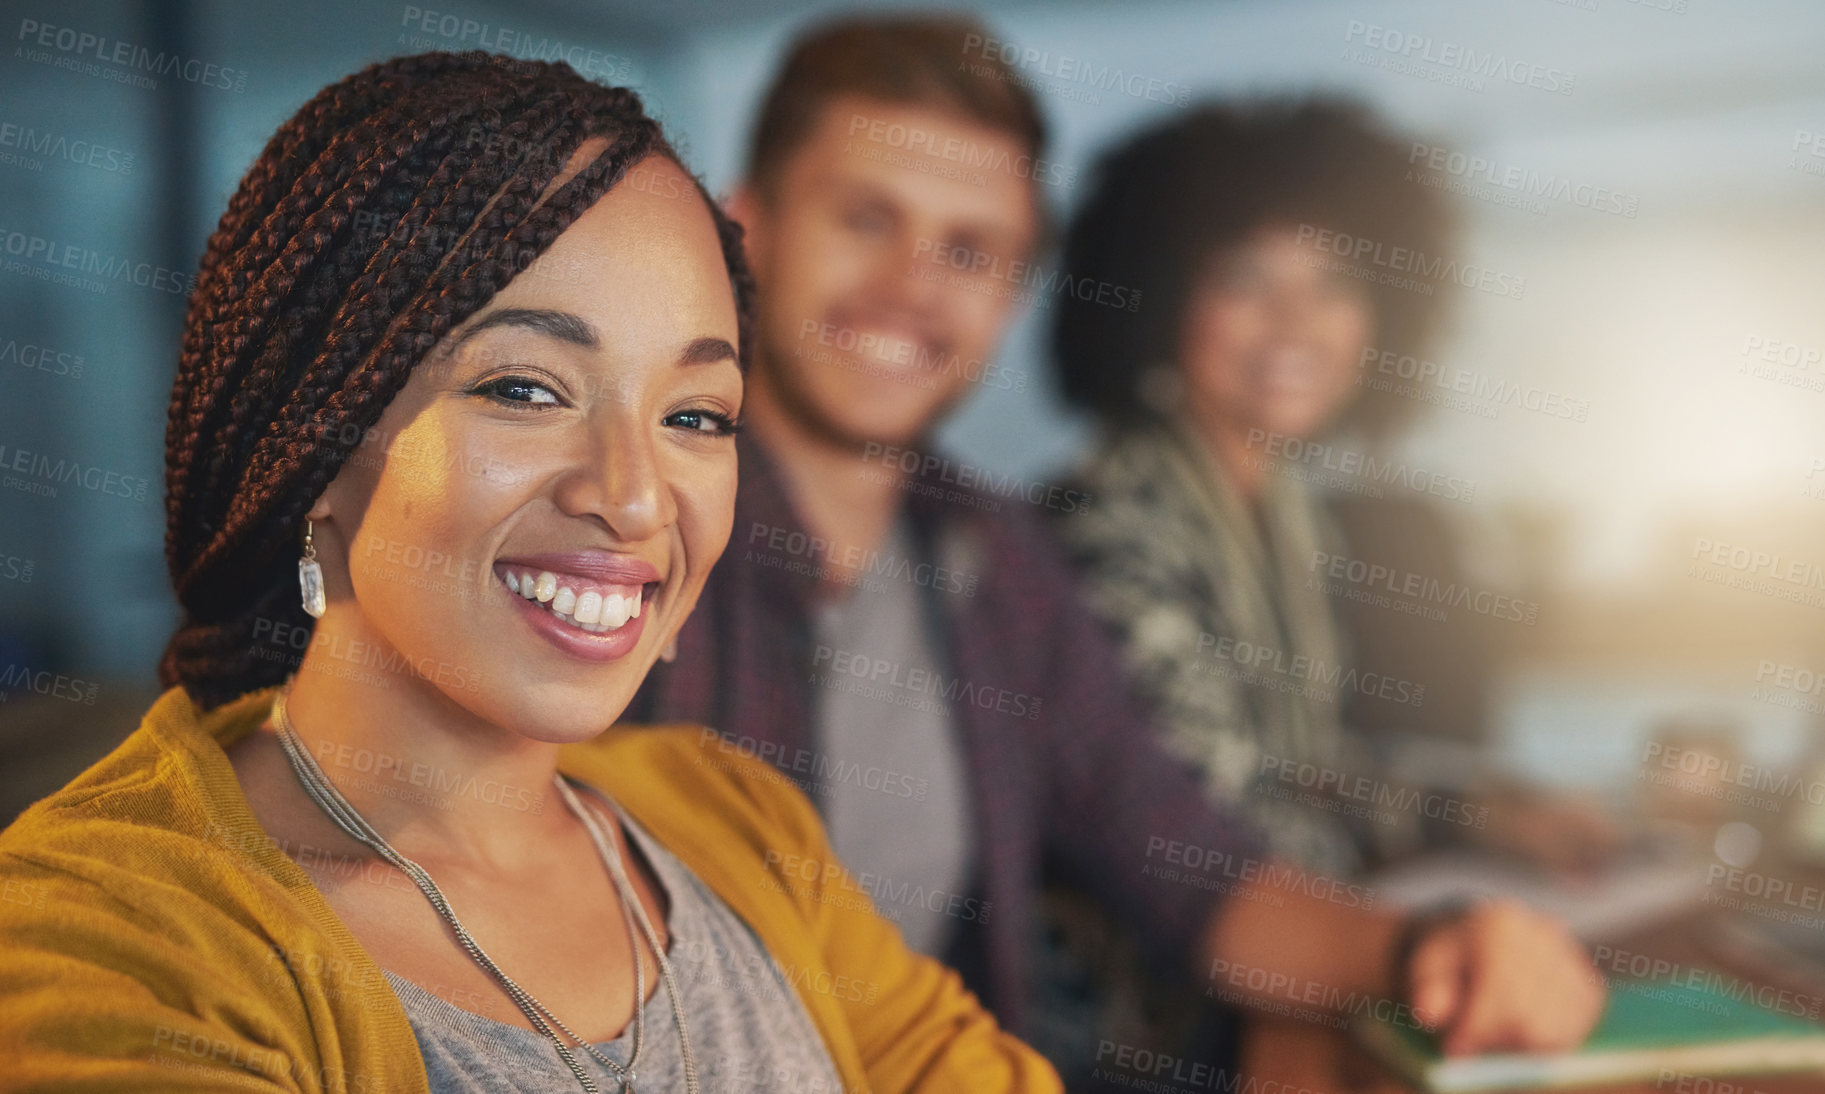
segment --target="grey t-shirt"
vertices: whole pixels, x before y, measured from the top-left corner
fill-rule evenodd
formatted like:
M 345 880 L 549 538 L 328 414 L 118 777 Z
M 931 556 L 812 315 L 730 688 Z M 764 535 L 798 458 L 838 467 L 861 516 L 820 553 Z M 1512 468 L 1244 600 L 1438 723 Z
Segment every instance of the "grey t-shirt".
M 823 1041 L 797 994 L 750 927 L 650 835 L 615 807 L 615 812 L 652 867 L 669 901 L 667 954 L 673 964 L 703 1094 L 769 1091 L 837 1094 L 843 1089 Z M 435 1094 L 542 1094 L 583 1088 L 548 1038 L 537 1032 L 474 1014 L 387 970 L 385 975 L 406 1009 Z M 645 1031 L 635 1091 L 684 1091 L 679 1035 L 663 981 L 644 1005 Z M 566 1039 L 574 1056 L 603 1092 L 620 1091 L 620 1080 L 582 1048 Z M 594 1044 L 607 1058 L 625 1065 L 632 1047 L 632 1022 L 618 1038 Z M 648 964 L 649 979 L 659 974 Z
M 942 959 L 953 933 L 978 907 L 968 892 L 976 852 L 967 762 L 946 697 L 957 695 L 958 682 L 928 621 L 926 596 L 943 595 L 920 583 L 914 542 L 902 515 L 879 550 L 891 564 L 875 567 L 859 586 L 819 608 L 814 618 L 813 713 L 820 759 L 815 791 L 835 850 L 882 915 L 898 925 L 910 949 Z

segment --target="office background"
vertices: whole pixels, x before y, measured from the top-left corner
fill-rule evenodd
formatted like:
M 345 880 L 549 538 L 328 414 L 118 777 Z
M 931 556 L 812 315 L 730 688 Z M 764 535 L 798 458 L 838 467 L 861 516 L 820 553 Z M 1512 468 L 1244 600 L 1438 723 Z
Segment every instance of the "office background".
M 1793 762 L 1811 749 L 1825 645 L 1825 9 L 1804 0 L 1440 0 L 1282 3 L 1191 2 L 972 4 L 1034 84 L 1076 185 L 1046 188 L 1060 216 L 1081 196 L 1096 152 L 1124 132 L 1181 108 L 1147 89 L 1184 86 L 1190 98 L 1328 92 L 1354 95 L 1415 136 L 1415 184 L 1460 188 L 1465 260 L 1525 286 L 1507 295 L 1447 284 L 1450 327 L 1426 358 L 1471 379 L 1482 399 L 1428 407 L 1390 455 L 1476 484 L 1469 502 L 1443 502 L 1474 580 L 1538 605 L 1536 623 L 1506 627 L 1495 719 L 1501 757 L 1520 778 L 1613 790 L 1640 774 L 1643 742 L 1671 717 L 1722 726 L 1752 759 Z M 240 175 L 278 124 L 325 83 L 390 54 L 491 44 L 531 57 L 560 45 L 590 76 L 637 87 L 713 191 L 735 182 L 754 104 L 784 44 L 804 23 L 842 7 L 761 0 L 617 0 L 30 3 L 6 2 L 0 76 L 0 540 L 0 747 L 93 721 L 87 703 L 136 715 L 154 689 L 152 669 L 177 616 L 163 562 L 162 433 L 187 278 Z M 1082 452 L 1090 436 L 1050 395 L 1042 308 L 1023 316 L 1003 347 L 1000 364 L 1035 378 L 1024 392 L 983 389 L 942 435 L 961 458 L 1023 475 L 1052 476 Z M 130 276 L 64 283 L 45 255 L 73 247 Z M 1549 74 L 1534 86 L 1467 72 L 1442 56 L 1498 55 L 1511 70 Z M 122 43 L 184 60 L 163 74 L 95 59 Z M 1085 71 L 1140 77 L 1099 87 Z M 59 482 L 44 462 L 84 471 Z

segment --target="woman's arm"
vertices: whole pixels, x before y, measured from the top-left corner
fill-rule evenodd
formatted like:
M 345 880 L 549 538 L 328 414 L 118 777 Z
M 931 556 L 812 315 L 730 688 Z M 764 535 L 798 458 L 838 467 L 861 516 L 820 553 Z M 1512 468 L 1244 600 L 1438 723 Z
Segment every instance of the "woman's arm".
M 258 986 L 236 983 L 232 965 L 219 963 L 201 931 L 189 938 L 168 929 L 158 907 L 134 906 L 87 880 L 14 854 L 0 854 L 0 1061 L 0 1091 L 273 1092 L 356 1094 L 368 1087 L 362 1077 L 304 1073 L 287 1054 L 257 1040 L 278 1032 L 253 1028 L 239 1002 Z
M 1335 904 L 1300 891 L 1296 868 L 1270 872 L 1281 881 L 1256 880 L 1242 899 L 1232 900 L 1211 923 L 1203 945 L 1204 971 L 1214 989 L 1266 1005 L 1293 1003 L 1329 1013 L 1367 1014 L 1401 1025 L 1437 1031 L 1447 1055 L 1500 1051 L 1562 1051 L 1582 1043 L 1602 1014 L 1607 993 L 1583 946 L 1556 920 L 1511 901 L 1486 901 L 1455 915 L 1417 924 L 1418 934 L 1402 939 L 1409 922 L 1394 915 Z

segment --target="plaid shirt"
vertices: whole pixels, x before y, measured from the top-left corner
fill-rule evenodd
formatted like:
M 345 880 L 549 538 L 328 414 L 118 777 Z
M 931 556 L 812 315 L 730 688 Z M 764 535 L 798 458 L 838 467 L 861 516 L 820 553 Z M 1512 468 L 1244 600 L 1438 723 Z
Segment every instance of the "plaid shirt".
M 940 654 L 968 690 L 949 705 L 969 763 L 985 935 L 974 989 L 1009 1028 L 1021 1030 L 1031 978 L 1041 870 L 1098 900 L 1145 947 L 1160 969 L 1194 977 L 1198 940 L 1244 863 L 1260 861 L 1263 843 L 1247 823 L 1208 804 L 1194 773 L 1161 751 L 1144 707 L 1127 687 L 1114 641 L 1078 602 L 1068 564 L 1026 502 L 959 486 L 940 468 L 908 483 L 906 512 L 929 561 L 874 558 L 866 568 L 879 580 L 911 580 L 932 590 Z M 744 750 L 757 751 L 805 787 L 816 780 L 813 675 L 833 666 L 815 664 L 813 616 L 819 582 L 835 550 L 804 530 L 766 453 L 744 436 L 734 531 L 692 617 L 679 635 L 676 663 L 656 665 L 623 718 L 638 722 L 691 722 L 712 726 Z M 1183 851 L 1169 864 L 1168 844 L 1200 849 L 1186 868 Z M 1200 883 L 1160 877 L 1174 869 Z

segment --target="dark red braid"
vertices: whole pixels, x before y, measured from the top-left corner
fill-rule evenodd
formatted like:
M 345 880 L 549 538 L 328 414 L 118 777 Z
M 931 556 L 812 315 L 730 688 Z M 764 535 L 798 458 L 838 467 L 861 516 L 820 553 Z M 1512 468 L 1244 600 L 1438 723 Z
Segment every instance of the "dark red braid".
M 379 63 L 324 89 L 276 133 L 246 175 L 206 248 L 189 308 L 167 425 L 167 558 L 185 619 L 160 661 L 160 678 L 206 708 L 283 679 L 301 659 L 291 647 L 256 643 L 259 621 L 307 633 L 312 621 L 300 607 L 295 573 L 304 515 L 379 418 L 425 353 L 542 254 L 568 226 L 648 154 L 678 158 L 633 91 L 590 83 L 563 63 L 530 62 L 472 52 L 423 54 Z M 740 229 L 703 193 L 715 219 L 737 306 L 742 364 L 747 362 L 753 286 L 740 250 Z M 608 149 L 545 200 L 540 199 L 579 145 L 592 136 L 608 138 Z

